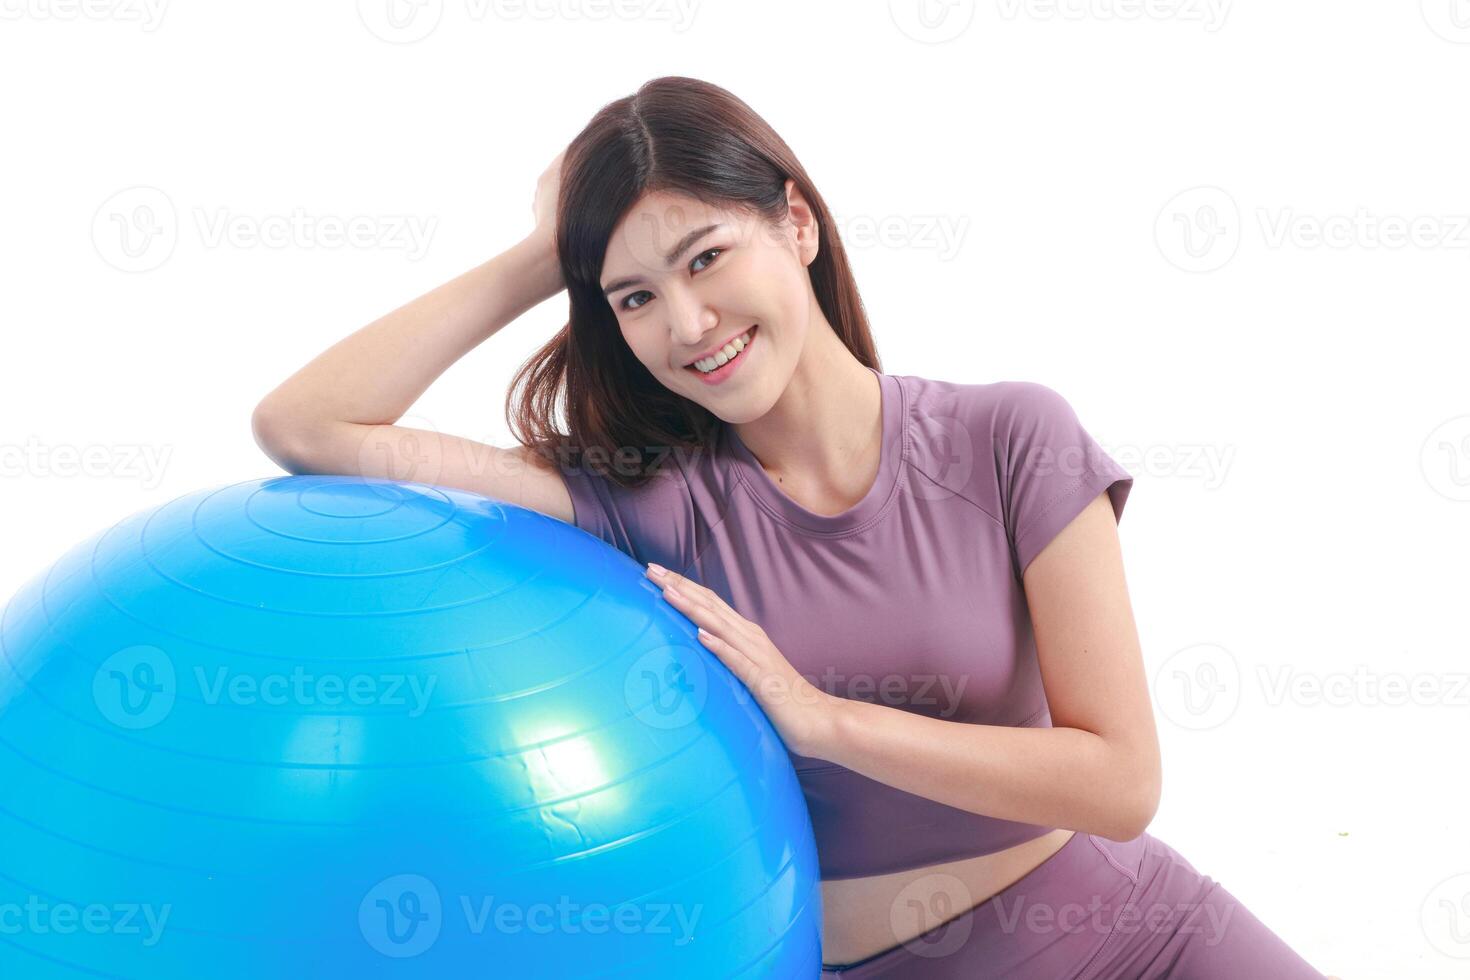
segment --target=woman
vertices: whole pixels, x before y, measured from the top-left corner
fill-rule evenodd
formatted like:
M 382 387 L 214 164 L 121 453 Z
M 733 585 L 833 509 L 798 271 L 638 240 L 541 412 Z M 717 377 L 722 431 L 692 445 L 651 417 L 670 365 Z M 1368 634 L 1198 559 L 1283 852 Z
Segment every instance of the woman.
M 1159 751 L 1115 527 L 1133 480 L 1091 438 L 1060 394 L 1032 382 L 960 383 L 882 374 L 853 278 L 827 208 L 787 145 L 742 102 L 716 85 L 667 76 L 603 108 L 540 179 L 534 233 L 513 248 L 339 342 L 271 393 L 255 411 L 257 440 L 288 471 L 353 472 L 464 487 L 571 521 L 647 564 L 650 581 L 700 628 L 703 641 L 750 688 L 790 751 L 812 815 L 822 872 L 824 977 L 1322 978 L 1224 889 L 1146 831 L 1160 795 Z M 565 287 L 571 322 L 516 375 L 513 427 L 521 446 L 508 451 L 394 423 L 448 366 L 508 322 Z M 570 440 L 556 430 L 551 411 L 564 394 Z

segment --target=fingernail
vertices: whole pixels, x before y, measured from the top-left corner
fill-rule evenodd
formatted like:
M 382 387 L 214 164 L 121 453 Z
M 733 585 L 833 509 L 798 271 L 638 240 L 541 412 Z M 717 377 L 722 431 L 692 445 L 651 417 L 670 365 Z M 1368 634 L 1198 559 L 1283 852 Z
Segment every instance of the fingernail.
M 660 576 L 665 575 L 667 570 L 661 566 L 655 563 L 648 563 L 648 569 L 651 574 L 655 576 Z

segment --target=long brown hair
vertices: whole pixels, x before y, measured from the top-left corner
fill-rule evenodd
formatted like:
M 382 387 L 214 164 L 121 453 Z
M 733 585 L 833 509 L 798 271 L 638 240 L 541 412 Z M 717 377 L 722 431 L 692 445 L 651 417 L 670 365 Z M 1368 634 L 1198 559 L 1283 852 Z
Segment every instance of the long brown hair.
M 866 315 L 832 216 L 798 159 L 774 130 L 742 101 L 720 86 L 690 77 L 666 76 L 647 81 L 634 93 L 604 106 L 568 146 L 564 155 L 557 208 L 556 248 L 569 299 L 569 323 L 519 368 L 507 393 L 506 406 L 511 432 L 524 446 L 569 465 L 584 466 L 626 487 L 636 487 L 652 476 L 671 450 L 708 449 L 722 421 L 703 406 L 669 390 L 648 371 L 629 348 L 599 281 L 607 246 L 619 221 L 646 192 L 676 191 L 715 207 L 750 212 L 774 225 L 788 216 L 785 181 L 791 178 L 813 210 L 820 232 L 820 248 L 808 269 L 816 299 L 840 339 L 862 364 L 881 371 Z M 569 436 L 553 427 L 553 412 L 564 388 Z

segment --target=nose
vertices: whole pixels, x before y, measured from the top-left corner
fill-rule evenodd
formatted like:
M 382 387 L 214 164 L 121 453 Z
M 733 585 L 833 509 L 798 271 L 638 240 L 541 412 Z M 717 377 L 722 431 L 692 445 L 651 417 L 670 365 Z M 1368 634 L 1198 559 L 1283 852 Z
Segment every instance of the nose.
M 719 325 L 719 319 L 711 309 L 705 308 L 688 310 L 681 314 L 676 314 L 670 329 L 671 341 L 679 355 L 681 362 L 713 344 Z

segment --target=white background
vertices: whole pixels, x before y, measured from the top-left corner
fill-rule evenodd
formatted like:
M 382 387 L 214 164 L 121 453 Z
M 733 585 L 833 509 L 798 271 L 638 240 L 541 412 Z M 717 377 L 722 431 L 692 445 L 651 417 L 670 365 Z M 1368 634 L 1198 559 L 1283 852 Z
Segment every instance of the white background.
M 1469 5 L 1463 0 L 1233 4 L 1225 0 L 1017 0 L 782 4 L 763 2 L 484 5 L 462 0 L 319 4 L 0 1 L 0 81 L 4 81 L 0 248 L 0 596 L 8 596 L 67 549 L 133 512 L 210 485 L 280 474 L 252 442 L 249 414 L 264 393 L 338 338 L 513 244 L 529 230 L 535 177 L 598 108 L 658 74 L 689 74 L 724 85 L 768 119 L 798 153 L 836 215 L 873 323 L 884 371 L 961 381 L 1037 380 L 1064 394 L 1099 441 L 1137 477 L 1120 529 L 1165 757 L 1165 796 L 1151 830 L 1225 885 L 1317 967 L 1352 980 L 1470 976 L 1470 886 L 1465 749 L 1470 726 L 1465 627 L 1470 539 L 1470 405 L 1466 300 L 1470 271 Z M 512 444 L 501 410 L 511 371 L 566 318 L 564 295 L 526 314 L 450 369 L 405 417 L 505 447 Z M 365 240 L 338 244 L 325 225 L 358 218 Z M 266 238 L 299 213 L 302 231 Z

